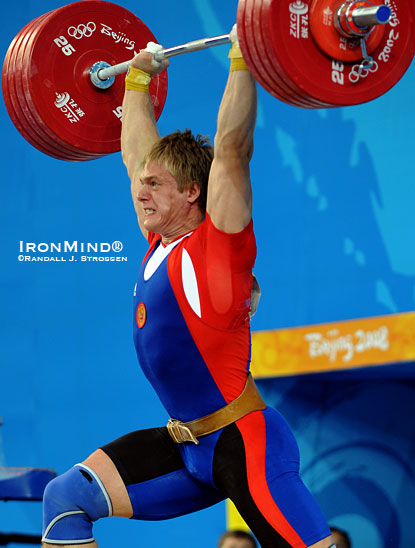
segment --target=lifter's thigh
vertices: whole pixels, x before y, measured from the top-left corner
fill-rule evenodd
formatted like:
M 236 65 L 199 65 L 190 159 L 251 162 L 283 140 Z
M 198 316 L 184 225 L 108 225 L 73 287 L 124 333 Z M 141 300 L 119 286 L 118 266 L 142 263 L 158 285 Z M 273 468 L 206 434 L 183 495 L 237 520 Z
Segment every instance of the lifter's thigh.
M 203 484 L 191 476 L 185 466 L 178 446 L 169 435 L 166 427 L 162 427 L 132 432 L 101 448 L 107 458 L 100 461 L 101 471 L 109 480 L 107 488 L 113 501 L 116 515 L 148 520 L 161 520 L 179 516 L 208 507 L 224 499 L 224 495 L 212 486 Z M 98 459 L 102 459 L 100 453 Z
M 322 512 L 299 476 L 299 456 L 297 444 L 288 426 L 279 413 L 272 409 L 268 408 L 264 411 L 252 413 L 224 430 L 216 445 L 214 463 L 214 482 L 235 504 L 240 513 L 258 539 L 262 548 L 305 548 L 315 544 L 319 548 L 330 546 L 330 531 Z

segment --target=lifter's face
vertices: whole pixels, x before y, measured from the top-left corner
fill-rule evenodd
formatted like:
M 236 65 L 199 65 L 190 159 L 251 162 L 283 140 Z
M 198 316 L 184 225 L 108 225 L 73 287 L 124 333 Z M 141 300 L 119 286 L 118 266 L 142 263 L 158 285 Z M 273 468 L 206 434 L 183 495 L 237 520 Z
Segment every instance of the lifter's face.
M 176 180 L 172 174 L 161 165 L 155 162 L 151 162 L 141 171 L 139 189 L 137 195 L 137 199 L 140 203 L 143 213 L 143 220 L 144 228 L 149 232 L 157 233 L 163 235 L 163 242 L 167 243 L 184 233 L 188 209 L 194 201 L 191 189 L 186 189 L 182 192 L 179 191 Z

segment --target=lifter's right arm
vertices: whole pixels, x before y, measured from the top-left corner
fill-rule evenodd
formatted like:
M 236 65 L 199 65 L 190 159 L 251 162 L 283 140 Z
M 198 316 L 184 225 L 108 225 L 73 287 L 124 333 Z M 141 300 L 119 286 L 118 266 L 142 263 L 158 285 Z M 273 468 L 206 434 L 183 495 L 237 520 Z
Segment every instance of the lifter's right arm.
M 144 91 L 138 91 L 126 89 L 123 102 L 122 113 L 122 121 L 121 144 L 122 158 L 127 170 L 131 183 L 131 193 L 140 228 L 146 238 L 147 232 L 142 225 L 142 215 L 137 198 L 140 183 L 139 178 L 142 162 L 146 154 L 160 137 L 155 121 L 153 107 L 149 93 Z M 142 51 L 131 61 L 131 66 L 139 69 L 151 76 L 156 74 L 168 66 L 168 60 L 163 61 L 157 68 L 152 64 L 153 56 L 151 52 Z

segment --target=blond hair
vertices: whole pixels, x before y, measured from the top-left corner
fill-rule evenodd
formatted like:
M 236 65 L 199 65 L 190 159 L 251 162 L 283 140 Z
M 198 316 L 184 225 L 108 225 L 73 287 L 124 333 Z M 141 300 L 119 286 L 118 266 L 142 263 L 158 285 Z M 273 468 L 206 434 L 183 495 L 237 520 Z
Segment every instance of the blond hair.
M 206 209 L 207 188 L 210 169 L 213 158 L 213 148 L 210 143 L 209 138 L 199 134 L 195 136 L 187 129 L 182 132 L 178 131 L 167 135 L 156 142 L 144 158 L 143 163 L 143 168 L 152 162 L 162 163 L 167 170 L 174 176 L 177 181 L 179 192 L 185 190 L 192 182 L 196 182 L 200 189 L 200 195 L 197 202 L 201 211 L 204 213 Z

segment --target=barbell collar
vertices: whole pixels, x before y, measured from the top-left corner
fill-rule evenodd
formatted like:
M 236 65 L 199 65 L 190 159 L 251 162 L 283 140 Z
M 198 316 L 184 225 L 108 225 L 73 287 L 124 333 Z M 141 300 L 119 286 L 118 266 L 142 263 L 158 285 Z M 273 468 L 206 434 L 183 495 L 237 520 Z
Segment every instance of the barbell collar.
M 91 81 L 96 88 L 103 89 L 107 89 L 112 86 L 115 80 L 115 76 L 111 76 L 104 80 L 101 79 L 97 74 L 104 69 L 112 67 L 110 64 L 104 61 L 96 61 L 92 66 L 89 72 Z
M 169 48 L 163 50 L 154 54 L 155 61 L 162 61 L 163 59 L 187 53 L 189 53 L 205 49 L 216 46 L 227 44 L 231 42 L 230 33 L 216 36 L 200 39 Z M 111 86 L 113 81 L 103 86 L 102 83 L 106 84 L 109 80 L 117 75 L 127 72 L 131 61 L 131 60 L 119 64 L 105 67 L 97 66 L 97 62 L 91 67 L 90 74 L 91 81 L 93 85 L 101 89 L 105 89 Z

